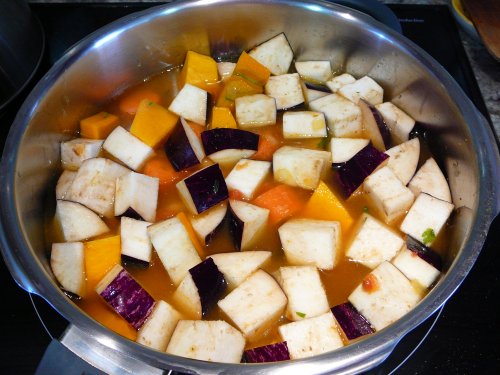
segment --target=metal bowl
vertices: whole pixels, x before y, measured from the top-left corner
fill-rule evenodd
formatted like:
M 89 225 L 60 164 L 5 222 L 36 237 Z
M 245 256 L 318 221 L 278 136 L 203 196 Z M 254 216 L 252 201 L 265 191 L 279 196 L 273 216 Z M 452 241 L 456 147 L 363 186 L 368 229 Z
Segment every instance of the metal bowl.
M 13 276 L 21 287 L 44 298 L 78 330 L 82 341 L 88 340 L 150 366 L 196 373 L 291 373 L 356 373 L 375 366 L 385 358 L 404 335 L 421 323 L 442 305 L 460 285 L 480 252 L 491 222 L 499 210 L 499 156 L 493 135 L 487 123 L 460 88 L 438 63 L 408 40 L 367 16 L 343 7 L 320 1 L 266 0 L 202 0 L 175 3 L 150 9 L 122 19 L 89 36 L 68 51 L 39 82 L 21 108 L 10 131 L 3 154 L 0 172 L 1 225 L 1 243 L 3 256 Z M 93 113 L 97 107 L 127 87 L 169 67 L 180 65 L 187 50 L 207 52 L 216 46 L 229 46 L 246 49 L 279 33 L 285 32 L 298 59 L 329 59 L 335 70 L 348 72 L 356 76 L 369 75 L 385 88 L 385 100 L 391 100 L 422 124 L 430 135 L 430 145 L 448 177 L 456 210 L 451 223 L 451 246 L 443 277 L 424 299 L 409 313 L 385 329 L 338 350 L 306 359 L 258 365 L 227 364 L 203 362 L 160 353 L 130 341 L 112 332 L 92 319 L 67 298 L 58 286 L 50 269 L 48 244 L 44 240 L 44 220 L 53 215 L 53 187 L 60 171 L 59 142 L 70 139 L 77 131 L 79 119 Z

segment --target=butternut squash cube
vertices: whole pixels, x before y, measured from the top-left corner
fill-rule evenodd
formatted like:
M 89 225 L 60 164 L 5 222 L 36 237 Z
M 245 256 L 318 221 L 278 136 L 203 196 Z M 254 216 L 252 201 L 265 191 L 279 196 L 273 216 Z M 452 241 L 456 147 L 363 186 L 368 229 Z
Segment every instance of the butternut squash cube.
M 82 138 L 97 139 L 105 139 L 119 123 L 119 118 L 115 115 L 105 112 L 99 112 L 99 113 L 81 120 L 80 123 L 80 135 Z

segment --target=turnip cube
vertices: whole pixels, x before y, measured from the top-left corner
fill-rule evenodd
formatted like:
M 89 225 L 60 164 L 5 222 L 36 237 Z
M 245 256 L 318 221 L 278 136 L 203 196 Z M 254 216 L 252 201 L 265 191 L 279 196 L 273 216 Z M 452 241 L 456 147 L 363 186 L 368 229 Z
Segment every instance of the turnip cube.
M 360 99 L 364 99 L 368 102 L 373 105 L 379 104 L 383 102 L 383 88 L 376 82 L 372 78 L 365 76 L 352 83 L 342 86 L 338 91 L 338 93 L 355 103 L 357 103 Z
M 248 54 L 270 70 L 272 74 L 279 75 L 287 73 L 293 58 L 293 52 L 284 33 L 281 33 L 265 42 L 255 47 Z
M 151 177 L 147 175 L 131 172 L 116 179 L 115 207 L 115 216 L 126 215 L 131 210 L 136 214 L 146 221 L 155 222 L 159 187 L 159 179 L 155 177 Z
M 227 202 L 223 202 L 207 210 L 202 213 L 190 218 L 191 224 L 198 237 L 201 241 L 203 245 L 209 244 L 219 228 L 223 222 L 227 212 Z
M 201 262 L 200 257 L 192 241 L 187 230 L 181 220 L 177 216 L 154 224 L 147 228 L 152 243 L 162 263 L 174 284 L 178 286 L 191 268 Z
M 61 143 L 61 160 L 64 168 L 67 169 L 75 170 L 79 168 L 84 160 L 91 158 L 97 157 L 100 152 L 103 142 L 103 140 L 86 139 L 82 138 L 77 138 L 63 143 Z
M 373 173 L 365 179 L 363 186 L 369 198 L 375 205 L 384 218 L 387 223 L 391 223 L 405 215 L 412 204 L 415 198 L 413 194 L 398 178 L 388 166 L 384 166 Z
M 322 176 L 331 163 L 331 153 L 326 151 L 314 150 L 297 147 L 287 146 L 283 146 L 274 153 L 273 158 L 273 167 L 274 179 L 279 182 L 292 186 L 300 187 L 309 190 L 314 190 L 318 185 Z
M 370 215 L 365 213 L 361 217 L 353 239 L 346 251 L 346 256 L 353 260 L 373 269 L 383 262 L 392 258 L 403 246 L 404 242 L 402 238 L 388 227 Z
M 440 232 L 442 228 L 445 224 L 454 208 L 453 204 L 439 199 L 425 193 L 420 193 L 400 226 L 401 231 L 411 236 L 421 242 L 427 245 L 431 245 Z M 431 231 L 432 235 L 427 234 Z
M 121 126 L 117 126 L 109 135 L 106 139 L 102 147 L 108 152 L 127 166 L 134 170 L 139 170 L 149 158 L 153 156 L 154 150 L 149 146 L 130 133 Z
M 152 312 L 147 320 L 138 332 L 137 340 L 136 341 L 141 344 L 163 352 L 166 350 L 168 343 L 177 324 L 181 317 L 181 315 L 169 304 L 162 300 L 156 302 Z
M 234 252 L 222 253 L 210 255 L 217 267 L 223 274 L 230 290 L 235 288 L 242 283 L 245 279 L 264 265 L 271 257 L 272 253 L 269 251 L 244 251 L 242 252 Z
M 304 97 L 302 91 L 299 73 L 291 73 L 290 74 L 286 74 L 268 77 L 269 78 L 265 86 L 265 93 L 276 100 L 276 106 L 277 110 L 291 108 L 303 103 L 304 103 Z
M 326 121 L 323 113 L 311 111 L 286 111 L 283 116 L 283 135 L 285 139 L 316 138 L 327 137 L 327 132 Z
M 252 340 L 256 338 L 278 320 L 283 312 L 287 302 L 287 298 L 274 278 L 262 270 L 259 270 L 254 273 L 223 299 L 218 302 L 218 305 L 225 314 L 232 320 L 247 339 Z
M 245 159 L 241 159 L 234 167 L 226 178 L 226 184 L 229 190 L 237 190 L 241 192 L 246 199 L 251 199 L 256 191 L 268 175 L 271 169 L 271 162 Z
M 358 105 L 337 94 L 331 94 L 315 100 L 309 103 L 309 108 L 314 111 L 323 112 L 325 116 L 330 134 L 335 137 L 349 137 L 356 138 L 361 136 L 363 132 L 361 111 Z
M 331 311 L 326 313 L 316 317 L 282 325 L 278 329 L 281 337 L 287 344 L 290 354 L 290 359 L 297 359 L 309 357 L 334 350 L 343 346 L 343 343 Z
M 147 228 L 152 223 L 123 216 L 121 217 L 120 230 L 121 256 L 126 260 L 130 259 L 133 261 L 137 261 L 148 264 L 151 260 L 152 252 L 152 246 L 151 241 L 148 235 Z
M 440 271 L 420 257 L 418 254 L 405 247 L 404 246 L 394 259 L 390 262 L 397 267 L 410 281 L 418 283 L 423 289 L 430 287 L 435 280 L 439 277 Z
M 212 362 L 233 363 L 240 363 L 245 345 L 245 339 L 239 331 L 223 321 L 180 320 L 175 329 L 166 350 L 167 353 L 184 357 Z
M 51 268 L 57 280 L 61 285 L 63 289 L 78 296 L 83 296 L 85 292 L 85 273 L 84 250 L 84 246 L 82 242 L 67 242 L 65 243 L 53 243 L 52 247 L 50 260 Z
M 280 267 L 278 274 L 278 280 L 288 300 L 286 312 L 286 316 L 289 320 L 296 321 L 316 317 L 330 310 L 326 294 L 320 278 L 319 272 L 315 266 L 289 266 L 287 267 Z
M 251 247 L 263 232 L 267 222 L 269 214 L 269 210 L 242 201 L 234 200 L 230 200 L 229 218 L 230 228 L 234 243 L 237 249 L 244 251 L 250 249 Z
M 367 276 L 363 281 L 351 294 L 348 299 L 354 306 L 371 324 L 377 331 L 384 328 L 401 317 L 413 308 L 421 298 L 420 294 L 413 287 L 410 282 L 395 266 L 388 262 L 383 262 Z
M 109 228 L 101 218 L 94 212 L 81 204 L 74 202 L 61 200 L 57 200 L 55 216 L 61 228 L 63 236 L 65 241 L 70 242 L 84 240 L 109 232 Z
M 311 81 L 317 83 L 323 83 L 327 81 L 332 75 L 332 71 L 330 61 L 325 60 L 321 61 L 305 61 L 295 62 L 295 67 L 297 71 L 301 78 L 307 81 Z
M 429 158 L 420 168 L 410 181 L 408 186 L 416 196 L 422 192 L 426 193 L 434 197 L 451 203 L 451 193 L 446 179 L 436 162 L 433 158 Z
M 384 118 L 385 122 L 389 128 L 394 142 L 396 145 L 409 140 L 409 135 L 415 124 L 415 120 L 408 115 L 403 111 L 392 103 L 390 102 L 385 102 L 380 104 L 376 105 L 376 109 L 377 108 Z
M 420 143 L 418 138 L 414 138 L 389 149 L 385 153 L 390 156 L 387 165 L 396 175 L 404 185 L 408 185 L 416 170 L 420 154 Z
M 223 81 L 227 80 L 232 74 L 236 66 L 236 63 L 230 62 L 218 62 L 217 64 L 217 68 L 220 79 Z
M 65 199 L 77 174 L 77 172 L 76 171 L 64 170 L 60 176 L 56 185 L 56 199 Z
M 353 84 L 356 80 L 353 76 L 347 73 L 345 73 L 334 77 L 326 82 L 327 87 L 331 90 L 332 93 L 336 93 L 340 88 L 348 84 Z
M 276 124 L 276 111 L 277 111 L 275 99 L 264 94 L 255 94 L 236 98 L 235 103 L 235 107 L 236 119 L 240 128 L 247 129 Z
M 330 149 L 332 156 L 332 163 L 343 163 L 349 160 L 360 151 L 368 145 L 370 141 L 368 139 L 354 138 L 337 138 L 333 137 L 330 141 Z
M 311 264 L 321 269 L 332 270 L 338 262 L 341 239 L 341 227 L 339 222 L 335 221 L 304 219 L 292 219 L 279 227 L 278 231 L 283 249 L 288 262 L 295 265 L 306 265 Z
M 208 97 L 208 93 L 204 90 L 188 83 L 187 82 L 173 100 L 168 108 L 168 110 L 186 119 L 201 125 L 206 125 L 206 117 Z

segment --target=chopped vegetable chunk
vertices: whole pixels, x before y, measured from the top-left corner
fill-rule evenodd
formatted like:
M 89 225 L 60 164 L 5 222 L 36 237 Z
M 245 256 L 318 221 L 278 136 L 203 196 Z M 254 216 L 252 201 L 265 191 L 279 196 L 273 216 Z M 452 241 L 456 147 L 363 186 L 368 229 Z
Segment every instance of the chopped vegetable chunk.
M 80 136 L 84 138 L 94 139 L 101 140 L 105 139 L 113 130 L 119 123 L 119 118 L 115 115 L 111 114 L 107 112 L 99 112 L 99 113 L 81 120 L 80 123 Z

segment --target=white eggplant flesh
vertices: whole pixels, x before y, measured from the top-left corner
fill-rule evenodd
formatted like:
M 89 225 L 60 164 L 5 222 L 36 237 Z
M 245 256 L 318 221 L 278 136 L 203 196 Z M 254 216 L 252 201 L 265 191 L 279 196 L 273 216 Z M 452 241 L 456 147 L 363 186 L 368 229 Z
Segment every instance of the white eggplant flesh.
M 56 185 L 56 199 L 65 199 L 77 174 L 77 172 L 76 171 L 64 170 L 61 174 Z
M 181 318 L 181 314 L 168 303 L 162 300 L 158 300 L 155 304 L 153 311 L 145 323 L 138 332 L 137 340 L 136 341 L 141 344 L 162 352 L 166 350 L 169 341 L 178 322 Z
M 235 103 L 235 112 L 238 125 L 241 129 L 248 129 L 271 125 L 276 123 L 277 112 L 276 101 L 274 98 L 264 94 L 255 94 L 236 98 Z
M 371 142 L 367 139 L 359 138 L 337 138 L 333 137 L 330 141 L 330 150 L 332 157 L 332 162 L 334 164 L 347 162 L 349 160 L 360 151 L 367 146 Z
M 386 123 L 390 130 L 391 134 L 394 144 L 399 144 L 405 142 L 409 140 L 409 135 L 415 124 L 415 120 L 391 102 L 385 102 L 375 106 L 383 116 Z
M 424 289 L 429 288 L 436 280 L 440 276 L 440 271 L 432 265 L 420 257 L 414 252 L 405 247 L 403 247 L 399 253 L 390 262 L 397 267 L 412 283 L 416 283 Z
M 253 48 L 248 54 L 270 70 L 273 75 L 280 75 L 288 72 L 293 58 L 293 51 L 284 33 L 281 33 L 265 42 Z
M 175 303 L 185 315 L 193 319 L 198 320 L 202 318 L 202 306 L 200 296 L 196 285 L 190 273 L 188 272 L 178 287 L 175 291 L 173 295 L 173 299 Z
M 332 75 L 332 70 L 331 66 L 330 61 L 326 60 L 318 60 L 316 61 L 299 61 L 295 62 L 295 68 L 298 73 L 303 80 L 308 81 L 315 83 L 324 83 L 330 79 Z
M 219 78 L 223 81 L 227 80 L 232 74 L 236 66 L 236 63 L 230 62 L 217 62 L 217 67 Z
M 407 185 L 414 175 L 417 168 L 420 155 L 420 142 L 418 138 L 414 138 L 410 140 L 393 147 L 386 151 L 385 152 L 389 157 L 387 165 L 396 175 L 405 186 Z
M 359 99 L 363 99 L 367 101 L 374 106 L 383 102 L 383 98 L 384 90 L 378 83 L 368 76 L 365 76 L 361 78 L 350 84 L 345 85 L 338 90 L 338 93 L 350 100 L 354 103 L 358 103 Z
M 52 271 L 57 280 L 63 289 L 78 296 L 82 297 L 85 293 L 86 282 L 85 271 L 84 246 L 82 242 L 67 242 L 63 243 L 53 243 L 51 251 L 50 263 Z
M 234 167 L 225 179 L 228 190 L 237 190 L 241 192 L 245 198 L 250 199 L 252 198 L 257 190 L 270 173 L 271 169 L 271 162 L 245 159 L 241 159 Z
M 230 230 L 236 246 L 239 250 L 244 251 L 251 249 L 255 242 L 263 233 L 266 227 L 269 214 L 269 210 L 246 202 L 235 200 L 230 200 Z
M 298 73 L 292 73 L 280 75 L 270 77 L 265 85 L 265 93 L 276 100 L 276 108 L 279 110 L 291 108 L 304 103 L 304 98 L 302 90 L 300 77 Z
M 81 204 L 71 201 L 57 200 L 56 209 L 56 218 L 60 226 L 65 241 L 69 242 L 78 241 L 89 239 L 108 232 L 110 230 L 103 220 L 94 212 Z
M 204 90 L 188 83 L 186 83 L 173 100 L 168 108 L 168 110 L 187 120 L 192 121 L 200 125 L 206 125 L 206 119 L 208 100 L 208 93 Z
M 152 256 L 152 245 L 146 228 L 152 223 L 123 216 L 120 222 L 120 232 L 121 256 L 149 264 Z
M 327 137 L 327 133 L 326 120 L 324 115 L 322 112 L 308 111 L 288 111 L 283 114 L 283 135 L 285 139 L 317 138 L 322 138 Z
M 122 127 L 118 126 L 112 131 L 106 139 L 102 147 L 105 150 L 131 169 L 136 171 L 142 168 L 146 161 L 153 156 L 154 150 Z
M 208 244 L 211 240 L 212 237 L 216 232 L 223 222 L 227 212 L 227 202 L 223 202 L 207 210 L 200 214 L 194 216 L 190 218 L 191 224 L 198 237 L 202 243 L 204 245 Z
M 426 193 L 432 196 L 450 203 L 452 203 L 450 189 L 447 180 L 436 162 L 434 158 L 429 158 L 419 169 L 410 181 L 408 186 L 416 196 L 422 192 Z
M 104 141 L 102 140 L 98 140 L 79 138 L 61 143 L 61 160 L 64 169 L 77 170 L 81 165 L 84 160 L 97 157 L 99 154 Z
M 328 92 L 323 91 L 309 88 L 302 83 L 302 87 L 305 103 L 308 104 L 313 101 L 320 98 L 321 98 L 331 94 Z
M 159 188 L 159 179 L 157 178 L 134 172 L 131 172 L 116 179 L 115 208 L 114 216 L 126 215 L 128 210 L 132 210 L 146 221 L 155 222 Z
M 343 74 L 339 75 L 332 78 L 326 82 L 327 87 L 331 90 L 332 93 L 336 93 L 342 87 L 348 84 L 353 84 L 356 80 L 353 76 L 347 73 Z

